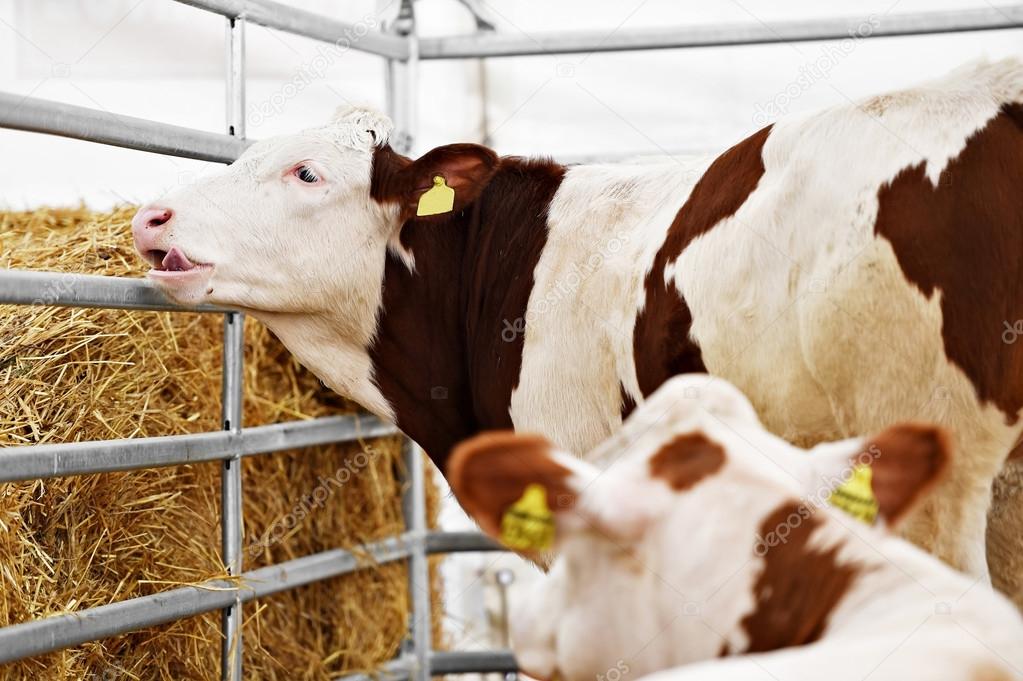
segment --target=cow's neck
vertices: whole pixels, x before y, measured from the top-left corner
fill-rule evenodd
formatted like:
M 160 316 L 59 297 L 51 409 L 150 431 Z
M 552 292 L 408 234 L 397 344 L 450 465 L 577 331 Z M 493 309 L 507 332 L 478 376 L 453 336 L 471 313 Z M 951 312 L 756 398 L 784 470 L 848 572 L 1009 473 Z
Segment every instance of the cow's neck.
M 393 409 L 374 381 L 373 368 L 367 349 L 373 339 L 375 324 L 381 305 L 381 288 L 379 282 L 383 279 L 385 240 L 382 236 L 378 243 L 367 243 L 359 252 L 366 255 L 352 269 L 364 275 L 363 285 L 351 286 L 349 290 L 339 292 L 331 309 L 285 313 L 250 310 L 252 314 L 264 322 L 305 367 L 311 371 L 326 385 L 339 394 L 356 402 L 384 419 L 394 420 Z
M 374 380 L 390 405 L 399 428 L 419 443 L 442 470 L 449 452 L 456 442 L 481 430 L 513 427 L 508 409 L 511 393 L 518 381 L 523 342 L 522 328 L 535 268 L 546 240 L 546 211 L 565 170 L 552 162 L 505 159 L 475 204 L 442 222 L 409 220 L 401 230 L 401 245 L 414 261 L 413 268 L 393 248 L 386 258 L 383 280 L 383 298 L 376 336 L 370 350 Z

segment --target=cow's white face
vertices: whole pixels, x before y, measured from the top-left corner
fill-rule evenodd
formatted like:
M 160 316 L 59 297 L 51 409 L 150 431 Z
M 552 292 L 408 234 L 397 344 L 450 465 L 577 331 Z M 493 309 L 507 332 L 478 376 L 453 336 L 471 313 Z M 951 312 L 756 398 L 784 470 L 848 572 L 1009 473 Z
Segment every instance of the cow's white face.
M 745 397 L 726 382 L 702 374 L 674 377 L 634 411 L 621 430 L 585 458 L 599 462 L 604 471 L 558 450 L 541 437 L 486 433 L 457 447 L 450 462 L 449 479 L 458 498 L 486 533 L 503 540 L 508 517 L 522 518 L 523 507 L 511 508 L 531 484 L 545 488 L 554 523 L 556 559 L 549 574 L 522 600 L 512 604 L 511 633 L 517 658 L 525 672 L 542 679 L 633 678 L 669 667 L 719 655 L 724 635 L 733 646 L 750 643 L 752 634 L 741 630 L 739 621 L 764 599 L 755 589 L 757 575 L 775 555 L 784 562 L 803 547 L 797 537 L 800 522 L 806 531 L 828 521 L 830 511 L 815 512 L 860 460 L 871 465 L 883 520 L 894 520 L 940 470 L 945 454 L 942 434 L 931 426 L 893 427 L 870 442 L 857 438 L 801 450 L 766 432 Z M 782 520 L 795 525 L 774 531 L 778 509 L 801 506 L 811 515 Z
M 298 313 L 341 307 L 354 311 L 366 306 L 347 304 L 379 289 L 387 241 L 397 228 L 398 208 L 375 200 L 369 195 L 375 147 L 386 142 L 392 126 L 386 117 L 369 109 L 343 109 L 327 126 L 259 142 L 251 146 L 237 161 L 214 175 L 177 190 L 140 210 L 132 224 L 137 248 L 154 268 L 150 275 L 173 299 L 186 303 L 208 302 L 259 311 Z

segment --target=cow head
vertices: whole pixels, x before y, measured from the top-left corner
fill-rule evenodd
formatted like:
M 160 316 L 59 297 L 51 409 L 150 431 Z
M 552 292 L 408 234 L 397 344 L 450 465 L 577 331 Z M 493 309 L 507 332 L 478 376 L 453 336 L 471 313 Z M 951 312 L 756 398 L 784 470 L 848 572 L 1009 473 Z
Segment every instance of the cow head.
M 468 143 L 437 148 L 415 162 L 392 151 L 386 142 L 393 126 L 386 116 L 369 108 L 344 108 L 326 126 L 257 142 L 227 168 L 141 208 L 133 220 L 134 243 L 153 270 L 149 274 L 171 298 L 189 304 L 208 302 L 261 313 L 303 313 L 343 309 L 348 315 L 362 316 L 357 327 L 372 327 L 387 247 L 401 250 L 397 234 L 404 220 L 413 216 L 420 196 L 432 186 L 433 177 L 440 176 L 455 190 L 454 213 L 471 203 L 488 180 L 497 162 L 492 150 Z M 413 256 L 403 254 L 411 267 Z
M 879 529 L 858 525 L 867 533 L 885 532 L 883 524 L 897 522 L 920 494 L 937 480 L 948 458 L 944 435 L 934 427 L 915 425 L 896 426 L 871 439 L 853 439 L 801 450 L 766 432 L 744 396 L 726 382 L 700 374 L 672 378 L 635 411 L 618 432 L 585 458 L 601 463 L 603 470 L 559 451 L 543 438 L 508 433 L 484 434 L 460 444 L 452 456 L 448 475 L 456 496 L 485 532 L 508 544 L 508 522 L 521 522 L 519 504 L 537 489 L 545 490 L 557 557 L 549 574 L 525 599 L 513 605 L 512 637 L 523 671 L 542 679 L 609 678 L 624 662 L 635 676 L 720 654 L 723 634 L 732 633 L 761 597 L 755 589 L 773 590 L 757 581 L 772 573 L 766 561 L 796 561 L 802 570 L 834 570 L 843 580 L 855 577 L 830 554 L 814 554 L 813 542 L 835 541 L 825 529 L 857 524 L 826 505 L 831 491 L 847 483 L 855 466 L 868 465 L 873 472 L 873 491 L 880 505 Z M 800 589 L 776 584 L 774 592 L 794 613 Z M 767 637 L 785 636 L 784 619 L 766 612 Z M 758 633 L 751 631 L 734 635 L 751 648 Z M 535 558 L 529 546 L 512 543 L 513 547 Z M 825 602 L 827 595 L 815 592 L 815 602 Z M 788 509 L 806 508 L 790 519 Z M 821 588 L 836 582 L 825 575 Z
M 437 148 L 414 161 L 395 152 L 386 144 L 393 125 L 384 114 L 365 108 L 346 108 L 325 126 L 255 143 L 234 163 L 213 175 L 171 193 L 139 210 L 131 224 L 137 250 L 153 268 L 149 275 L 172 299 L 185 304 L 211 303 L 243 310 L 264 321 L 301 361 L 333 389 L 385 418 L 394 419 L 393 408 L 377 387 L 369 354 L 379 319 L 388 250 L 414 272 L 416 255 L 401 247 L 400 232 L 405 221 L 415 216 L 420 197 L 441 177 L 455 193 L 449 212 L 417 219 L 439 223 L 458 215 L 478 197 L 497 167 L 497 157 L 490 149 L 472 144 L 455 144 Z

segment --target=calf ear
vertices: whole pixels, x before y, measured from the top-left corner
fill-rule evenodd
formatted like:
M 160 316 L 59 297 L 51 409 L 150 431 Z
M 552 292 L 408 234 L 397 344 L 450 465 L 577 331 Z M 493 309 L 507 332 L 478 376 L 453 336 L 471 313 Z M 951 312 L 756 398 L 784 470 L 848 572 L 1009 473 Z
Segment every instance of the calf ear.
M 874 514 L 890 526 L 896 526 L 916 504 L 940 482 L 950 462 L 951 448 L 947 432 L 933 425 L 906 423 L 891 427 L 873 437 L 823 444 L 811 450 L 816 477 L 823 485 L 824 498 L 855 516 L 871 521 Z
M 452 144 L 435 148 L 415 161 L 411 161 L 386 148 L 379 149 L 375 154 L 372 196 L 379 200 L 395 202 L 401 205 L 403 221 L 416 216 L 420 201 L 424 194 L 436 186 L 436 178 L 441 178 L 444 185 L 454 191 L 451 209 L 437 215 L 441 219 L 452 213 L 457 213 L 476 200 L 495 172 L 498 164 L 498 157 L 491 149 L 475 144 Z
M 449 462 L 447 476 L 453 491 L 465 510 L 477 521 L 486 533 L 513 548 L 525 552 L 545 550 L 553 537 L 555 516 L 575 508 L 579 494 L 579 473 L 585 465 L 556 450 L 550 442 L 541 436 L 517 435 L 508 430 L 483 434 L 467 440 L 456 447 Z M 534 532 L 538 542 L 530 546 L 530 536 L 509 537 L 509 532 L 516 533 L 516 524 L 525 530 L 524 535 Z

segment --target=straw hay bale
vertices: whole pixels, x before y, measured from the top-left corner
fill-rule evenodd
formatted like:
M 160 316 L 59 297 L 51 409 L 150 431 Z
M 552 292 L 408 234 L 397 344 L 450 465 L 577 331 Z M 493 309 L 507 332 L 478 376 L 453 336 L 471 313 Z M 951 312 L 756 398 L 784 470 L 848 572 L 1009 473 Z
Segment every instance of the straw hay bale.
M 220 421 L 221 315 L 0 306 L 0 446 L 216 431 Z M 205 464 L 0 485 L 0 626 L 87 608 L 220 576 L 219 462 Z M 401 532 L 398 439 L 386 439 L 247 458 L 244 462 L 245 570 L 340 546 L 350 546 Z M 408 606 L 404 564 L 377 567 L 258 601 L 245 606 L 245 679 L 328 679 L 345 672 L 369 670 L 394 655 L 405 632 Z M 217 612 L 0 667 L 0 679 L 210 679 L 219 675 L 219 616 Z M 0 214 L 2 267 L 137 276 L 144 270 L 131 245 L 129 221 L 134 209 L 127 207 L 103 215 L 81 208 Z M 246 337 L 244 425 L 254 425 L 354 411 L 354 407 L 329 391 L 299 365 L 263 326 L 247 319 Z M 436 487 L 429 485 L 430 518 L 436 513 Z M 324 482 L 334 475 L 343 485 Z

